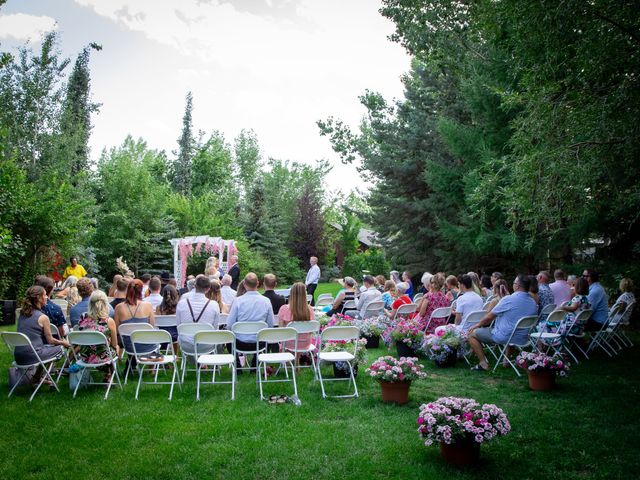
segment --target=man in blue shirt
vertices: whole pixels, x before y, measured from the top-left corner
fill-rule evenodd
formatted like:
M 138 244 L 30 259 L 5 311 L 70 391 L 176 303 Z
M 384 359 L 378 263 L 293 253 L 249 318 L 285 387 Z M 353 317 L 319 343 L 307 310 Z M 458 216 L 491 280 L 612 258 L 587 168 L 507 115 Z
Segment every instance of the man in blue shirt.
M 513 285 L 514 293 L 505 297 L 489 312 L 483 318 L 479 323 L 469 329 L 469 344 L 480 362 L 471 370 L 484 371 L 489 370 L 489 365 L 481 344 L 506 344 L 517 323 L 522 317 L 531 316 L 537 316 L 538 308 L 536 303 L 528 292 L 531 285 L 531 280 L 528 276 L 520 274 L 514 281 Z M 526 342 L 528 333 L 525 329 L 519 329 L 514 335 L 511 342 L 520 344 Z M 494 319 L 496 320 L 492 329 L 488 327 Z M 507 349 L 506 355 L 510 354 Z
M 607 319 L 609 314 L 608 303 L 608 297 L 603 287 L 599 282 L 599 273 L 590 269 L 584 271 L 582 276 L 586 279 L 589 285 L 589 290 L 588 299 L 591 306 L 592 314 L 585 327 L 589 331 L 595 331 L 600 330 Z
M 65 336 L 64 329 L 66 322 L 64 313 L 61 307 L 53 302 L 50 298 L 54 287 L 54 282 L 51 278 L 41 275 L 36 277 L 35 285 L 40 286 L 44 288 L 47 296 L 47 303 L 43 306 L 42 311 L 49 319 L 51 323 L 56 326 L 63 336 Z

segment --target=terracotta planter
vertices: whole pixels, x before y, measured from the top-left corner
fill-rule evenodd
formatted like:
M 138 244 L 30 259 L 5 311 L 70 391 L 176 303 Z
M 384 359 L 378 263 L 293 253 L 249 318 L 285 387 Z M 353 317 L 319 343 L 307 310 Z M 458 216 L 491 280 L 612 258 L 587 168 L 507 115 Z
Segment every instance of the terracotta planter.
M 416 357 L 416 351 L 412 348 L 406 345 L 404 342 L 399 341 L 397 342 L 396 343 L 396 348 L 398 357 Z
M 374 335 L 376 336 L 363 336 L 367 341 L 366 349 L 373 348 L 379 348 L 380 336 L 378 335 Z
M 530 389 L 536 391 L 552 391 L 555 387 L 555 376 L 554 372 L 546 370 L 540 371 L 533 371 L 527 370 L 528 377 Z
M 409 392 L 411 381 L 395 382 L 390 382 L 379 380 L 379 383 L 381 387 L 382 401 L 386 403 L 392 403 L 394 402 L 400 405 L 406 404 L 409 399 Z
M 480 451 L 480 444 L 470 439 L 463 439 L 451 444 L 441 443 L 440 448 L 441 454 L 445 461 L 450 464 L 460 466 L 465 466 L 477 463 Z

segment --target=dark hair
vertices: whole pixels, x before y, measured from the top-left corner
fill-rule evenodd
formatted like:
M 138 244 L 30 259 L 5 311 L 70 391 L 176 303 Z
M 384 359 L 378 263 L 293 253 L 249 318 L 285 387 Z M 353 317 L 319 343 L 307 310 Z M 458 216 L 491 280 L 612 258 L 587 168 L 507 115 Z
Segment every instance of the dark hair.
M 203 275 L 198 275 L 195 282 L 195 288 L 196 292 L 200 293 L 204 293 L 211 288 L 211 282 L 208 277 L 207 277 Z
M 481 276 L 480 282 L 483 288 L 484 287 L 486 289 L 490 289 L 492 288 L 491 277 L 488 275 L 485 274 Z
M 533 275 L 529 275 L 528 277 L 530 281 L 530 285 L 528 291 L 531 293 L 535 294 L 539 293 L 539 284 L 537 278 Z
M 54 285 L 54 281 L 50 278 L 44 275 L 40 275 L 36 277 L 34 285 L 42 287 L 45 289 L 47 295 L 50 296 L 51 292 L 53 291 Z
M 363 282 L 365 282 L 371 285 L 373 285 L 375 284 L 375 280 L 373 276 L 369 275 L 365 275 L 363 278 Z
M 587 280 L 585 278 L 579 277 L 576 282 L 575 289 L 576 294 L 583 295 L 588 295 L 589 291 L 589 284 Z
M 599 274 L 597 271 L 590 269 L 588 269 L 586 270 L 588 275 L 591 279 L 592 282 L 598 282 L 599 280 Z
M 564 271 L 560 269 L 556 269 L 554 272 L 554 278 L 560 280 L 565 280 L 566 278 L 565 272 Z
M 162 285 L 160 279 L 155 276 L 150 279 L 149 284 L 149 290 L 152 291 L 158 291 L 161 289 Z
M 142 275 L 141 274 L 140 279 L 143 283 L 144 282 L 150 281 L 152 277 L 151 276 L 150 274 L 146 273 Z
M 531 288 L 532 283 L 531 278 L 533 278 L 529 276 L 524 274 L 519 274 L 516 278 L 521 288 L 527 292 L 529 292 Z
M 504 278 L 503 277 L 503 275 L 499 272 L 493 272 L 491 276 L 492 278 L 493 276 L 496 280 Z
M 33 311 L 41 309 L 38 305 L 38 300 L 41 295 L 46 294 L 45 289 L 41 286 L 35 285 L 28 288 L 26 292 L 25 297 L 22 303 L 21 315 L 28 316 L 32 315 Z
M 142 300 L 143 282 L 139 279 L 135 279 L 129 283 L 127 288 L 126 299 L 126 303 L 130 305 L 136 305 L 138 300 Z
M 176 308 L 179 300 L 179 296 L 178 292 L 175 287 L 171 285 L 167 285 L 164 290 L 162 295 L 163 299 L 159 307 L 159 310 L 162 315 L 172 315 L 176 313 Z
M 84 278 L 79 279 L 76 285 L 78 292 L 79 296 L 84 299 L 84 298 L 88 297 L 93 293 L 94 289 L 93 283 L 92 283 L 91 279 L 87 277 L 82 277 Z
M 473 284 L 472 278 L 467 274 L 462 274 L 459 280 L 459 283 L 463 285 L 466 289 L 471 289 Z
M 124 292 L 126 292 L 128 286 L 130 282 L 130 281 L 124 278 L 123 278 L 116 281 L 116 287 L 117 291 Z
M 75 259 L 77 262 L 77 256 L 73 255 L 75 256 L 71 256 L 70 258 L 70 262 L 71 262 Z
M 246 289 L 244 280 L 240 281 L 242 282 L 239 282 L 236 292 L 236 297 L 239 297 L 245 294 L 247 290 Z

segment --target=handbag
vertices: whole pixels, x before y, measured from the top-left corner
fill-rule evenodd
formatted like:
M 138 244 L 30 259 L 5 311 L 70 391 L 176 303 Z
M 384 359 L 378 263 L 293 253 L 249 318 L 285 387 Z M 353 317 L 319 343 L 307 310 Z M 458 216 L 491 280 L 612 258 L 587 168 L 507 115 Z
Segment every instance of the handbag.
M 82 388 L 86 388 L 89 382 L 90 378 L 90 374 L 85 368 L 81 367 L 74 363 L 69 368 L 69 386 L 72 391 L 75 391 L 77 386 L 78 389 Z
M 19 386 L 28 385 L 32 383 L 35 372 L 35 367 L 31 367 L 25 371 L 16 367 L 10 367 L 8 374 L 8 380 L 9 388 L 11 389 L 18 384 Z

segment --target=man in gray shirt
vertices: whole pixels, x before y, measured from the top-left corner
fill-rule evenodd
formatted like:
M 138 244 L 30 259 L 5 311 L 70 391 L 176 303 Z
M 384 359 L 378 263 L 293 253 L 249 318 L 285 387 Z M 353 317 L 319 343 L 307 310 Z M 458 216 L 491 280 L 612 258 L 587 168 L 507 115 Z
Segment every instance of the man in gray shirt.
M 381 300 L 382 295 L 375 287 L 375 282 L 373 277 L 369 275 L 365 275 L 363 278 L 363 281 L 365 289 L 361 294 L 359 300 L 357 304 L 358 315 L 361 319 L 370 303 Z
M 269 327 L 273 327 L 274 323 L 273 311 L 270 300 L 258 293 L 258 278 L 255 273 L 251 272 L 244 277 L 244 283 L 246 290 L 245 294 L 236 298 L 231 307 L 227 320 L 227 326 L 229 330 L 232 330 L 233 325 L 238 322 L 265 321 Z M 246 351 L 255 351 L 256 347 L 256 334 L 236 334 L 236 348 Z M 256 362 L 255 355 L 250 366 L 255 367 Z

